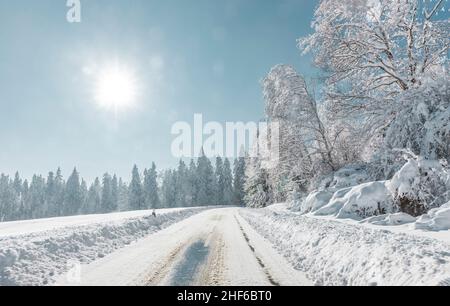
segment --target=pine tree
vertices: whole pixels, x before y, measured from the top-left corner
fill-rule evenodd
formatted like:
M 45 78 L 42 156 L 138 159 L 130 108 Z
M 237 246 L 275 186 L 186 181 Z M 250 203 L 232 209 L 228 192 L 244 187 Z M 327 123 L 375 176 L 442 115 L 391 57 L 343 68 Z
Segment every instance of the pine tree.
M 270 203 L 271 199 L 271 192 L 269 182 L 269 177 L 267 171 L 261 165 L 260 161 L 256 158 L 249 160 L 248 165 L 246 172 L 248 178 L 245 184 L 245 202 L 248 207 L 256 208 L 260 208 L 265 207 Z
M 170 170 L 167 170 L 164 174 L 163 178 L 162 189 L 162 198 L 163 206 L 166 208 L 170 208 L 175 207 L 176 203 L 176 195 L 175 180 L 175 176 L 174 171 Z
M 224 166 L 223 161 L 221 157 L 217 157 L 216 159 L 215 174 L 217 182 L 216 191 L 215 189 L 216 195 L 216 199 L 215 204 L 218 205 L 224 205 L 224 195 L 225 197 L 224 190 Z
M 148 208 L 155 209 L 160 207 L 159 190 L 157 180 L 158 175 L 157 172 L 155 163 L 153 163 L 151 169 L 145 171 L 144 174 L 144 187 L 145 199 L 146 207 Z
M 12 221 L 15 210 L 15 207 L 17 207 L 17 199 L 16 194 L 10 183 L 9 177 L 1 173 L 0 180 L 0 221 Z
M 49 172 L 47 179 L 45 195 L 48 210 L 47 215 L 49 217 L 55 217 L 59 215 L 59 209 L 57 199 L 57 192 L 56 181 L 55 176 L 53 172 Z
M 45 205 L 45 179 L 41 176 L 34 175 L 30 187 L 30 210 L 31 214 L 30 218 L 35 219 L 44 217 L 46 212 Z
M 103 177 L 102 183 L 103 187 L 102 189 L 101 206 L 101 212 L 105 213 L 110 212 L 113 210 L 113 205 L 112 184 L 112 180 L 111 176 L 107 173 L 105 173 Z
M 245 172 L 246 166 L 245 158 L 246 157 L 242 156 L 238 158 L 237 158 L 234 163 L 234 169 L 233 173 L 234 177 L 233 184 L 233 205 L 240 206 L 245 206 L 244 195 L 245 197 L 245 192 L 244 188 L 246 180 L 246 176 Z
M 81 199 L 81 205 L 79 211 L 80 214 L 83 214 L 83 208 L 85 207 L 88 200 L 88 189 L 86 181 L 83 178 L 80 185 Z
M 202 150 L 197 162 L 196 176 L 198 180 L 198 188 L 197 192 L 198 201 L 197 205 L 204 206 L 213 205 L 215 200 L 215 187 L 217 182 L 211 162 L 205 155 L 203 149 Z
M 88 191 L 87 199 L 85 203 L 85 207 L 81 211 L 85 214 L 91 214 L 98 213 L 101 209 L 101 184 L 99 178 L 96 178 L 94 182 L 91 186 Z
M 61 169 L 59 168 L 58 168 L 56 173 L 55 182 L 55 208 L 56 214 L 61 217 L 64 213 L 64 207 L 65 187 L 65 183 L 63 178 Z
M 143 191 L 141 179 L 139 172 L 138 167 L 135 165 L 132 172 L 132 180 L 130 184 L 129 191 L 129 208 L 133 210 L 141 210 L 145 208 L 145 197 Z
M 224 162 L 222 176 L 222 186 L 223 198 L 222 205 L 232 205 L 233 201 L 233 178 L 230 161 L 227 157 Z
M 188 179 L 187 177 L 188 183 L 187 198 L 188 206 L 195 207 L 193 206 L 198 206 L 198 179 L 196 173 L 197 175 L 197 168 L 195 163 L 194 160 L 191 160 L 188 171 Z
M 119 211 L 127 211 L 129 208 L 129 201 L 128 203 L 129 197 L 128 193 L 128 188 L 127 183 L 126 185 L 120 177 L 119 181 L 119 185 L 118 190 L 119 190 L 118 197 L 118 207 Z
M 22 186 L 22 190 L 21 203 L 20 212 L 19 214 L 20 220 L 27 219 L 28 219 L 30 214 L 29 201 L 29 185 L 28 180 L 25 179 Z
M 13 187 L 17 195 L 20 195 L 22 191 L 22 181 L 20 177 L 19 172 L 17 172 L 16 171 L 14 181 L 13 183 Z
M 188 170 L 185 163 L 181 160 L 180 159 L 179 165 L 177 171 L 175 175 L 175 185 L 176 203 L 176 207 L 185 207 L 189 206 L 188 202 L 189 202 L 188 198 L 189 186 L 189 179 Z
M 64 215 L 76 215 L 80 210 L 82 202 L 82 197 L 80 185 L 80 179 L 79 174 L 75 168 L 70 176 L 67 181 L 64 200 L 64 209 L 65 207 Z
M 111 206 L 111 211 L 117 211 L 119 206 L 119 189 L 118 180 L 116 175 L 114 175 L 112 179 L 111 185 L 111 195 L 112 199 Z

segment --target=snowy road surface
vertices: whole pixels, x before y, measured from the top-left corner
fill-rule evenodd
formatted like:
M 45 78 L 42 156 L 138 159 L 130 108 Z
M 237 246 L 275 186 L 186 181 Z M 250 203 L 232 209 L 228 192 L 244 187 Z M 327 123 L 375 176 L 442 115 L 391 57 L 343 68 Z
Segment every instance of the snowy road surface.
M 304 274 L 294 269 L 282 256 L 277 253 L 267 241 L 257 234 L 239 214 L 239 208 L 223 208 L 204 211 L 147 237 L 140 240 L 136 243 L 121 249 L 105 257 L 60 276 L 55 285 L 240 285 L 312 285 Z

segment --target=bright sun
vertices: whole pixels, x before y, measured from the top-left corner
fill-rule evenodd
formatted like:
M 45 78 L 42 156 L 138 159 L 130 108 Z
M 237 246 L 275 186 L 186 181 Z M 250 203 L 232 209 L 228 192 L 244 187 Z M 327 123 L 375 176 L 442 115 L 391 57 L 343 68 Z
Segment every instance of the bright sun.
M 136 99 L 137 91 L 136 79 L 129 69 L 128 69 L 115 65 L 115 66 L 105 69 L 99 74 L 96 86 L 95 93 L 97 103 L 104 108 L 116 112 L 120 111 L 133 105 Z

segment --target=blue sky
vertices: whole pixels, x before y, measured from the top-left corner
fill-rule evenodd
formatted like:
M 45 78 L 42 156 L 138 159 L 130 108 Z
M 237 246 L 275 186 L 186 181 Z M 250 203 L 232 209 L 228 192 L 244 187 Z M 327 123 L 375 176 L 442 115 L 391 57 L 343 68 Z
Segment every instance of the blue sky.
M 291 64 L 309 78 L 316 74 L 309 57 L 302 57 L 296 46 L 296 39 L 308 34 L 316 1 L 304 0 L 82 0 L 82 23 L 72 25 L 66 21 L 66 0 L 0 0 L 0 126 L 0 171 L 11 175 L 17 170 L 28 179 L 33 173 L 45 174 L 61 165 L 66 178 L 75 165 L 88 181 L 105 172 L 116 173 L 127 180 L 134 162 L 142 169 L 155 161 L 160 168 L 172 167 L 177 164 L 170 151 L 172 123 L 180 120 L 192 122 L 194 113 L 202 113 L 205 121 L 252 121 L 262 119 L 264 106 L 259 82 L 273 66 L 280 63 Z M 133 71 L 140 89 L 135 108 L 115 114 L 98 108 L 94 98 L 94 81 L 90 71 L 94 69 L 100 70 L 112 62 L 117 62 Z

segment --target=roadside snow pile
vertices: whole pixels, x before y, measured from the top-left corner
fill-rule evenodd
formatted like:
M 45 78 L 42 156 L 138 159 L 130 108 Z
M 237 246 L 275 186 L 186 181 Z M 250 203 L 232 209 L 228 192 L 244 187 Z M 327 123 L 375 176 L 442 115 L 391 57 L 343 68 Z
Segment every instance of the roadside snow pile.
M 352 188 L 348 188 L 337 191 L 326 205 L 314 212 L 315 215 L 334 215 L 338 218 L 342 218 L 363 219 L 370 216 L 384 214 L 393 212 L 393 201 L 390 193 L 386 186 L 386 182 L 372 182 L 356 186 Z
M 450 169 L 445 161 L 428 160 L 409 151 L 402 151 L 406 162 L 390 181 L 382 181 L 368 182 L 356 185 L 351 185 L 357 182 L 364 181 L 366 177 L 365 171 L 361 167 L 362 175 L 354 174 L 355 169 L 347 169 L 340 170 L 335 173 L 336 178 L 330 181 L 325 186 L 321 183 L 319 189 L 310 193 L 307 197 L 293 201 L 291 211 L 306 214 L 310 213 L 317 216 L 334 216 L 340 219 L 351 219 L 360 221 L 366 218 L 378 217 L 368 221 L 378 224 L 397 225 L 414 222 L 414 217 L 418 217 L 433 209 L 438 208 L 450 200 Z M 431 216 L 425 215 L 417 226 L 425 229 L 436 230 L 446 227 L 450 220 L 445 209 L 431 212 Z M 434 214 L 439 214 L 437 224 L 423 224 L 434 218 Z
M 302 204 L 297 207 L 297 209 L 292 210 L 297 211 L 304 214 L 307 213 L 311 212 L 316 211 L 324 206 L 328 204 L 333 195 L 334 194 L 330 192 L 325 190 L 321 190 L 323 191 L 318 191 L 310 193 L 306 199 L 304 200 Z
M 98 215 L 104 220 L 82 225 L 70 225 L 73 219 L 83 221 L 83 216 L 67 219 L 68 227 L 59 226 L 45 231 L 30 232 L 25 229 L 25 234 L 2 235 L 0 230 L 0 286 L 31 285 L 44 285 L 51 284 L 57 275 L 68 271 L 74 261 L 86 264 L 104 256 L 137 240 L 191 216 L 206 209 L 204 208 L 191 208 L 189 209 L 176 209 L 159 211 L 157 218 L 153 217 L 149 211 L 138 217 L 128 217 L 130 213 L 124 213 L 123 219 L 118 219 L 119 214 L 103 215 Z M 46 219 L 49 224 L 60 224 L 60 220 L 67 220 L 64 218 Z M 28 224 L 36 221 L 19 222 L 20 226 L 26 229 Z M 15 223 L 3 225 L 9 227 L 16 227 Z M 8 234 L 8 228 L 4 229 Z
M 422 229 L 426 230 L 437 231 L 450 230 L 450 202 L 438 208 L 433 209 L 427 214 L 420 217 L 415 224 L 415 229 Z
M 375 225 L 390 226 L 395 226 L 413 223 L 416 222 L 416 218 L 404 213 L 395 213 L 397 214 L 392 214 L 376 216 L 369 218 L 365 220 L 361 221 L 361 223 L 366 223 Z
M 318 285 L 432 285 L 443 284 L 450 277 L 450 244 L 433 238 L 372 228 L 359 224 L 351 224 L 309 216 L 304 216 L 294 213 L 285 213 L 275 212 L 267 209 L 255 210 L 246 209 L 241 211 L 241 215 L 251 224 L 253 228 L 272 243 L 279 253 L 285 256 L 295 268 L 306 273 L 308 277 Z
M 432 209 L 440 207 L 450 200 L 450 170 L 446 164 L 446 161 L 428 160 L 422 157 L 417 156 L 410 152 L 405 152 L 405 158 L 407 162 L 400 171 L 396 173 L 388 185 L 389 190 L 398 204 L 399 210 L 414 216 L 420 216 Z

